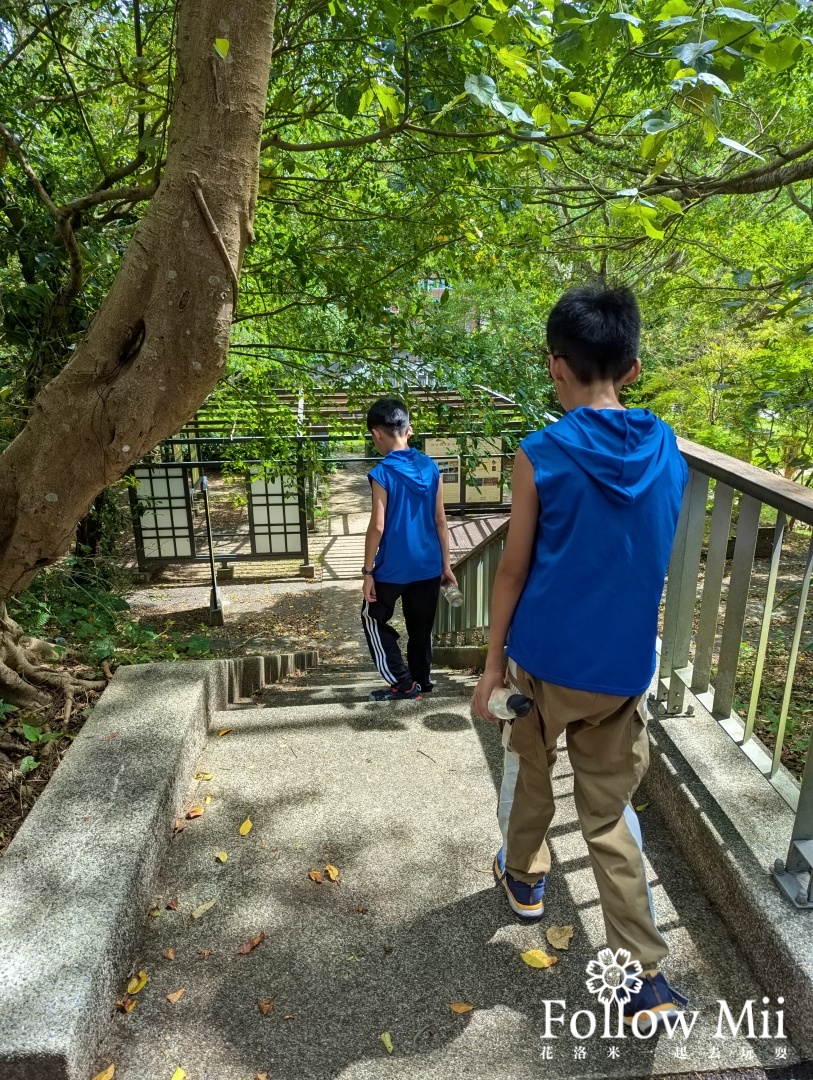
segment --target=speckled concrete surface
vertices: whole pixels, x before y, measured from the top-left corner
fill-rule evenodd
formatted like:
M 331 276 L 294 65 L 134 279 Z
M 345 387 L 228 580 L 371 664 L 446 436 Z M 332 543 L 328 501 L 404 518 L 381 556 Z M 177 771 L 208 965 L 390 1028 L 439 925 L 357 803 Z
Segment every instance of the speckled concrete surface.
M 168 1080 L 179 1064 L 191 1080 L 244 1080 L 266 1072 L 269 1078 L 414 1078 L 639 1077 L 783 1063 L 770 1039 L 714 1038 L 721 998 L 738 1017 L 744 1001 L 763 997 L 752 975 L 650 807 L 642 815 L 650 878 L 660 927 L 671 947 L 668 974 L 700 1013 L 689 1038 L 659 1036 L 648 1042 L 599 1038 L 578 1040 L 554 1023 L 555 1039 L 544 1039 L 546 1011 L 596 1009 L 585 987 L 585 966 L 604 942 L 596 889 L 575 817 L 567 758 L 557 765 L 558 814 L 551 835 L 555 863 L 549 884 L 546 920 L 535 926 L 516 924 L 489 873 L 498 838 L 494 808 L 501 755 L 495 728 L 472 722 L 466 702 L 452 697 L 383 707 L 349 703 L 235 710 L 218 715 L 197 769 L 213 778 L 190 783 L 189 804 L 203 804 L 206 812 L 176 836 L 156 898 L 157 918 L 145 914 L 143 937 L 132 963 L 150 976 L 133 1012 L 116 1017 L 98 1064 L 116 1061 L 116 1080 Z M 550 970 L 530 970 L 519 957 L 524 949 L 546 946 L 544 931 L 549 924 L 571 924 L 577 929 L 571 947 Z M 340 883 L 314 883 L 307 875 L 330 864 L 340 868 Z M 266 939 L 249 955 L 238 955 L 238 947 L 263 931 Z M 471 1013 L 456 1016 L 448 1007 L 459 1000 L 476 1006 Z M 217 900 L 199 920 L 190 919 L 193 908 Z M 379 1035 L 389 1031 L 395 1051 L 388 1056 Z M 250 815 L 253 831 L 241 839 L 239 824 Z M 174 1006 L 164 996 L 184 987 L 184 996 Z M 257 1005 L 268 998 L 275 1003 L 266 1017 Z M 172 962 L 161 957 L 169 947 L 177 950 Z M 233 730 L 218 738 L 218 726 Z M 165 908 L 176 897 L 177 912 Z

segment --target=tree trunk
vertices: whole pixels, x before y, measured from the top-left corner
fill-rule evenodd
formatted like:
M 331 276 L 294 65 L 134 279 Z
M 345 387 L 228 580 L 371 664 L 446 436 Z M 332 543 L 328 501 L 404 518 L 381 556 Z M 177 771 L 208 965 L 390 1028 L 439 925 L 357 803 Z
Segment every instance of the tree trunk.
M 220 377 L 226 361 L 239 269 L 244 249 L 252 238 L 262 121 L 266 103 L 275 9 L 273 0 L 179 0 L 177 72 L 166 169 L 160 187 L 135 231 L 110 292 L 72 359 L 35 399 L 27 426 L 0 457 L 0 613 L 5 599 L 24 587 L 40 569 L 63 555 L 95 496 L 162 439 L 172 434 L 193 414 Z M 225 60 L 214 47 L 216 38 L 229 42 Z

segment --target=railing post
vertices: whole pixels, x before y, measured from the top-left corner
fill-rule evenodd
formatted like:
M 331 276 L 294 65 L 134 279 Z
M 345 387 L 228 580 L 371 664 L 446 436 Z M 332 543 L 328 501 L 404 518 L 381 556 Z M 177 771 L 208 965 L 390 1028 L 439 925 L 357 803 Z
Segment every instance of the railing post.
M 711 664 L 719 614 L 734 494 L 733 488 L 717 480 L 715 484 L 714 500 L 706 561 L 698 630 L 696 639 L 691 690 L 695 693 L 706 693 L 709 687 Z
M 776 585 L 781 555 L 785 524 L 785 514 L 779 511 L 774 533 L 771 561 L 767 585 L 762 624 L 757 652 L 749 706 L 743 738 L 743 743 L 748 742 L 752 736 L 762 679 L 770 629 Z
M 743 495 L 740 504 L 738 524 L 722 633 L 712 712 L 718 717 L 729 718 L 732 709 L 737 670 L 754 558 L 759 520 L 762 503 L 751 496 Z
M 667 713 L 679 713 L 683 709 L 685 685 L 676 673 L 687 666 L 695 604 L 709 481 L 707 477 L 692 469 L 680 512 L 668 573 L 658 694 L 661 700 L 667 697 Z M 668 692 L 666 684 L 667 677 L 669 681 Z

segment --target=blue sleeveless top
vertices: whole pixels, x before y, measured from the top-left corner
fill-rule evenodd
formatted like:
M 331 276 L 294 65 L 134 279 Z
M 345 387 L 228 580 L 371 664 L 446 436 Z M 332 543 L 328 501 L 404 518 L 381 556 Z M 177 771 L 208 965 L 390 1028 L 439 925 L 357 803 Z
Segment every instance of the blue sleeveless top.
M 631 697 L 646 692 L 655 669 L 659 606 L 688 471 L 671 428 L 645 409 L 599 410 L 577 408 L 550 426 L 527 437 L 520 445 L 533 467 L 540 504 L 538 531 L 527 580 L 510 625 L 507 654 L 535 678 L 575 689 Z
M 373 568 L 375 581 L 402 584 L 438 577 L 442 571 L 442 553 L 435 520 L 436 501 L 440 478 L 438 466 L 433 460 L 414 448 L 390 451 L 368 474 L 368 479 L 377 481 L 387 493 L 385 524 Z

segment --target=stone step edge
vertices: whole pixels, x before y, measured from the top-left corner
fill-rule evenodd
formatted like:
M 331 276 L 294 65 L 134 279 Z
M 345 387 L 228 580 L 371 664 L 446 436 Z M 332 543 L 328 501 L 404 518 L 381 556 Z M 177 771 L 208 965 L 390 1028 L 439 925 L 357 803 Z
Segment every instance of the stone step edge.
M 85 1080 L 96 1072 L 96 1051 L 107 1030 L 114 1002 L 121 996 L 160 865 L 171 840 L 174 820 L 180 813 L 211 716 L 238 696 L 247 696 L 282 673 L 318 663 L 316 652 L 295 653 L 121 667 L 7 850 L 0 864 L 0 1072 L 1 1080 Z

